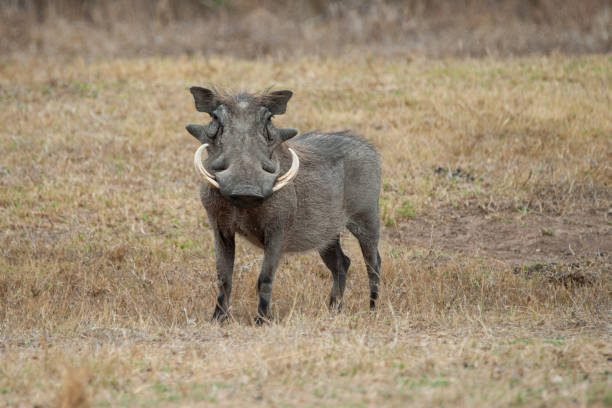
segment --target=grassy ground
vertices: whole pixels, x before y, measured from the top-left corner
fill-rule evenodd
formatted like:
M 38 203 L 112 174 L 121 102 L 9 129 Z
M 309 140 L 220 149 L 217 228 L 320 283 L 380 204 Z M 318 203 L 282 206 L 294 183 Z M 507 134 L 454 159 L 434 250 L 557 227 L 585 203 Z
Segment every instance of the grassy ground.
M 451 60 L 354 58 L 243 61 L 229 58 L 122 59 L 61 64 L 52 60 L 14 58 L 0 63 L 0 406 L 93 406 L 247 405 L 252 406 L 612 406 L 612 281 L 610 265 L 612 246 L 612 60 L 610 56 L 555 56 L 512 59 Z M 367 311 L 367 277 L 355 240 L 347 235 L 342 239 L 352 261 L 342 314 L 331 316 L 325 306 L 332 278 L 315 253 L 286 256 L 280 265 L 273 294 L 273 324 L 259 328 L 252 324 L 255 307 L 255 281 L 263 255 L 244 241 L 238 243 L 231 322 L 222 326 L 208 322 L 215 299 L 214 253 L 210 228 L 197 197 L 198 179 L 191 165 L 197 142 L 182 129 L 185 123 L 207 120 L 193 108 L 188 85 L 291 89 L 296 93 L 278 124 L 306 130 L 354 128 L 372 142 L 383 155 L 384 188 L 381 196 L 383 285 L 378 311 Z

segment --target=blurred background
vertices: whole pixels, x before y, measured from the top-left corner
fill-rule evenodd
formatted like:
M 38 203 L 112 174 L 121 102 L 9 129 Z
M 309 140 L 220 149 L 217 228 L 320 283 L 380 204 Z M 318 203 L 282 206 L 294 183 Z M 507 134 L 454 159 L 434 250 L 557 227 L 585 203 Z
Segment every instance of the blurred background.
M 612 51 L 612 0 L 345 0 L 332 1 L 304 0 L 286 2 L 241 0 L 131 0 L 1 0 L 0 5 L 0 53 L 5 56 L 32 55 L 100 57 L 199 54 L 219 54 L 250 58 L 265 56 L 288 57 L 295 55 L 325 55 L 341 53 L 363 53 L 386 56 L 403 55 L 421 55 L 429 57 L 494 55 L 503 56 L 553 52 L 574 53 L 606 53 Z

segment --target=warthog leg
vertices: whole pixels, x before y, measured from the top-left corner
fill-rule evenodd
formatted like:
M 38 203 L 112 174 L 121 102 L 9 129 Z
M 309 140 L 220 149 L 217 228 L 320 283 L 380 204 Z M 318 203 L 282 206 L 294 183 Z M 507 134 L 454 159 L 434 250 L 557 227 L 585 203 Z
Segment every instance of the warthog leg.
M 379 288 L 381 264 L 381 259 L 378 251 L 379 231 L 379 227 L 378 211 L 366 214 L 352 218 L 347 227 L 352 234 L 358 239 L 365 263 L 369 280 L 370 292 L 370 309 L 374 309 L 379 293 Z
M 257 284 L 257 292 L 259 297 L 258 310 L 258 314 L 255 319 L 256 324 L 260 325 L 269 320 L 269 307 L 274 278 L 275 273 L 279 262 L 282 251 L 283 237 L 283 233 L 277 233 L 265 241 L 264 258 Z
M 329 303 L 330 310 L 335 310 L 340 311 L 342 306 L 342 299 L 346 283 L 346 275 L 350 264 L 350 260 L 343 252 L 340 243 L 339 236 L 333 243 L 323 250 L 320 250 L 319 253 L 325 264 L 331 272 L 333 277 L 333 284 L 330 296 Z
M 225 237 L 216 227 L 214 229 L 216 265 L 218 276 L 218 293 L 217 300 L 212 319 L 222 321 L 227 318 L 229 309 L 229 303 L 232 287 L 232 277 L 234 264 L 235 250 L 235 240 L 234 235 Z
M 362 252 L 366 265 L 369 280 L 370 292 L 370 309 L 374 309 L 378 295 L 378 291 L 380 276 L 381 258 L 376 246 L 366 243 L 365 244 L 360 242 Z

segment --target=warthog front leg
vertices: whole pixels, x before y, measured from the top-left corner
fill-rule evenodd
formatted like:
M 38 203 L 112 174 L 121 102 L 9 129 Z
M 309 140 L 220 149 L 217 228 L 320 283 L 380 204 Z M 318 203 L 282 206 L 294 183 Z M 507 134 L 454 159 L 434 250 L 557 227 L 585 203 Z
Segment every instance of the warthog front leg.
M 218 293 L 217 300 L 212 319 L 222 321 L 227 318 L 229 309 L 229 303 L 232 287 L 232 277 L 234 264 L 235 250 L 235 239 L 233 234 L 229 236 L 224 236 L 218 228 L 214 228 L 216 262 L 216 266 L 218 275 Z
M 269 320 L 269 308 L 275 272 L 276 272 L 282 251 L 283 236 L 280 233 L 266 240 L 264 252 L 264 258 L 257 284 L 257 291 L 259 299 L 258 308 L 258 314 L 255 319 L 256 324 L 260 325 Z

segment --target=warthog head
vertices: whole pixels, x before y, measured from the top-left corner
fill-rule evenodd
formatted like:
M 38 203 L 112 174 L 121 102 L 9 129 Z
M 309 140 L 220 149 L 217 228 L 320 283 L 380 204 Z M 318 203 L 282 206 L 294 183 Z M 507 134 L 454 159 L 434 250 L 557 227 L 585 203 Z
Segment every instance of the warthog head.
M 299 159 L 293 150 L 289 149 L 292 155 L 293 163 L 289 171 L 281 176 L 279 164 L 272 154 L 279 145 L 297 134 L 297 130 L 276 128 L 271 122 L 271 117 L 284 113 L 292 92 L 287 90 L 271 92 L 258 95 L 243 93 L 230 97 L 222 95 L 202 87 L 191 87 L 190 90 L 195 100 L 196 110 L 210 114 L 212 121 L 206 125 L 188 124 L 185 129 L 203 144 L 196 154 L 195 163 L 204 180 L 213 187 L 218 189 L 222 196 L 236 206 L 245 208 L 256 207 L 294 178 L 299 164 Z M 206 167 L 202 162 L 201 153 L 205 148 L 208 152 Z

